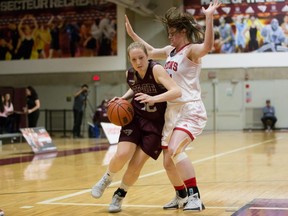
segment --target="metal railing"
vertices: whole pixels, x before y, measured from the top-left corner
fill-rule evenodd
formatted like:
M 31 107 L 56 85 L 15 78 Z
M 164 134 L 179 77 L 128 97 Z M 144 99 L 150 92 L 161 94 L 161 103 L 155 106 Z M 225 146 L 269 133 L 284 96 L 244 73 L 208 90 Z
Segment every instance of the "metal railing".
M 72 132 L 73 124 L 73 110 L 69 109 L 46 109 L 44 110 L 40 110 L 40 115 L 38 123 L 38 126 L 43 125 L 49 133 L 51 135 L 56 132 L 59 133 L 63 133 L 63 137 L 67 137 L 67 133 L 71 133 Z

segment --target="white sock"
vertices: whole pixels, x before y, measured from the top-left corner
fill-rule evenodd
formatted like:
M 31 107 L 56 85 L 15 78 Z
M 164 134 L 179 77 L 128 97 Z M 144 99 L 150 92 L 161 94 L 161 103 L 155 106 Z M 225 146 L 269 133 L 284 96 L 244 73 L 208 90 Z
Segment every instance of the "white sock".
M 106 173 L 107 177 L 108 175 L 109 180 L 112 180 L 114 175 L 116 174 L 114 173 L 113 173 L 108 169 Z
M 129 188 L 129 186 L 125 184 L 122 182 L 121 181 L 120 188 L 127 192 Z

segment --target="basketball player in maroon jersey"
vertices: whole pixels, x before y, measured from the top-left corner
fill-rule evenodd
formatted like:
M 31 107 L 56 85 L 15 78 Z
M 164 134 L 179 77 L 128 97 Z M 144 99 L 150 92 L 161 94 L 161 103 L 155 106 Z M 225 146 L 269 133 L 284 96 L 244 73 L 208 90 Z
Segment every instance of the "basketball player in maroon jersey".
M 121 170 L 127 162 L 128 166 L 124 175 L 120 186 L 115 192 L 113 196 L 112 201 L 109 207 L 109 212 L 117 212 L 121 211 L 121 205 L 129 187 L 135 183 L 139 176 L 142 168 L 147 160 L 151 157 L 156 160 L 162 151 L 161 144 L 161 140 L 164 121 L 164 116 L 166 108 L 166 101 L 173 100 L 181 96 L 181 91 L 176 82 L 172 80 L 165 70 L 160 64 L 148 59 L 148 54 L 144 45 L 139 42 L 133 42 L 128 48 L 128 56 L 132 66 L 126 73 L 127 77 L 127 82 L 130 88 L 121 98 L 128 100 L 132 99 L 132 105 L 134 109 L 134 116 L 132 122 L 127 125 L 122 127 L 116 154 L 112 157 L 107 170 L 103 176 L 92 188 L 91 194 L 95 198 L 100 198 L 106 188 L 112 181 L 114 174 Z M 111 101 L 119 99 L 115 98 Z
M 197 185 L 194 168 L 190 160 L 185 152 L 185 148 L 201 133 L 205 126 L 207 120 L 207 116 L 205 108 L 201 99 L 201 91 L 199 78 L 201 69 L 201 58 L 207 54 L 212 49 L 214 41 L 213 20 L 213 15 L 216 10 L 221 4 L 218 0 L 214 0 L 206 10 L 203 6 L 202 10 L 206 17 L 206 29 L 204 33 L 191 14 L 184 12 L 184 13 L 174 8 L 169 9 L 161 20 L 166 27 L 171 45 L 156 49 L 147 43 L 134 32 L 126 15 L 126 30 L 130 37 L 135 41 L 139 41 L 146 45 L 150 59 L 166 59 L 165 69 L 181 88 L 182 96 L 168 103 L 165 116 L 165 125 L 163 131 L 162 145 L 164 156 L 164 166 L 169 179 L 176 191 L 176 197 L 162 208 L 167 209 L 183 208 L 184 211 L 201 211 L 205 208 L 200 198 L 200 194 Z

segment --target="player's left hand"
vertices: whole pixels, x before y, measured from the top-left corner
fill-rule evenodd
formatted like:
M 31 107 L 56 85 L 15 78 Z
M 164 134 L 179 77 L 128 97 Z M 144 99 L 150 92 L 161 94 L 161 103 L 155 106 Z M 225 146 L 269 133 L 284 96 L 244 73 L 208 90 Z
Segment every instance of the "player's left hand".
M 151 106 L 153 106 L 155 104 L 153 98 L 154 97 L 143 93 L 138 93 L 136 94 L 135 95 L 135 100 L 140 102 L 141 103 L 147 103 Z
M 215 1 L 210 2 L 209 6 L 206 10 L 203 6 L 202 8 L 202 12 L 206 15 L 205 16 L 213 15 L 216 9 L 221 5 L 221 1 L 217 0 L 213 0 Z

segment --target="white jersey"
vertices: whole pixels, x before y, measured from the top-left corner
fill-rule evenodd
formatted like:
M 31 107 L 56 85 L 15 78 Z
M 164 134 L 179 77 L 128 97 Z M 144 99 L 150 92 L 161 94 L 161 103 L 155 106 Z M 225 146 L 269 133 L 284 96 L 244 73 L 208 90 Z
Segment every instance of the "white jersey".
M 199 79 L 201 68 L 201 64 L 196 64 L 186 57 L 186 53 L 190 45 L 187 45 L 176 53 L 173 53 L 174 49 L 167 59 L 165 65 L 166 70 L 172 78 L 178 85 L 181 89 L 182 93 L 181 97 L 171 101 L 173 103 L 177 103 L 190 102 L 194 101 L 201 100 L 201 91 Z

